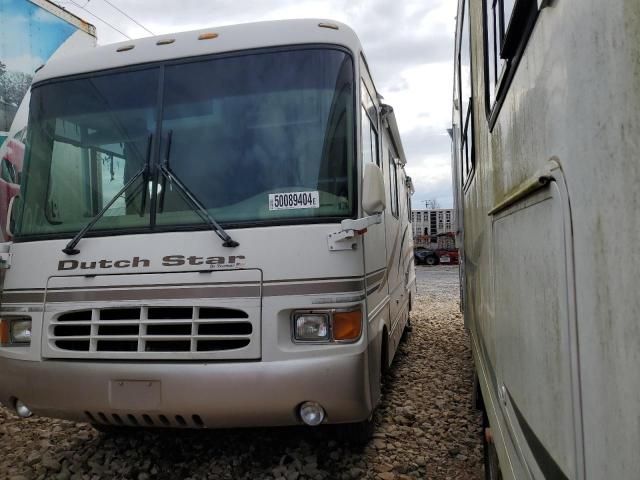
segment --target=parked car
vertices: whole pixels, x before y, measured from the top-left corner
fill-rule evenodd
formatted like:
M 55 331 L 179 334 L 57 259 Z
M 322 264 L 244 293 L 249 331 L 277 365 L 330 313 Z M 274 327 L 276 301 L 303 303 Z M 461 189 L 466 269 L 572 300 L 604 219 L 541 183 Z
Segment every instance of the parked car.
M 0 241 L 4 241 L 8 239 L 6 228 L 8 208 L 12 198 L 20 193 L 20 177 L 22 170 L 23 159 L 25 150 L 24 144 L 16 138 L 12 138 L 7 141 L 7 147 L 0 160 Z
M 414 251 L 414 255 L 415 263 L 418 265 L 422 264 L 431 266 L 439 264 L 439 258 L 435 251 L 426 249 L 422 249 Z
M 433 252 L 438 256 L 439 263 L 446 264 L 459 264 L 459 253 L 457 249 L 438 249 Z

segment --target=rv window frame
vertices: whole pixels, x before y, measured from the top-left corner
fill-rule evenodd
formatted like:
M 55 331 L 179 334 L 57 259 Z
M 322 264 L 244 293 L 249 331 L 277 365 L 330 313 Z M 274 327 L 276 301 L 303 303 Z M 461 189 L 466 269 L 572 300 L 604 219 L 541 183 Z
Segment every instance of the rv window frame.
M 400 215 L 399 200 L 398 183 L 398 165 L 393 151 L 390 148 L 388 151 L 389 164 L 390 196 L 390 209 L 392 214 L 394 218 L 399 219 Z
M 364 111 L 375 136 L 375 164 L 383 170 L 383 166 L 384 162 L 382 156 L 382 141 L 380 131 L 379 106 L 375 103 L 378 101 L 376 88 L 369 70 L 367 62 L 363 52 L 360 52 L 360 72 L 358 82 L 360 91 L 358 97 L 358 101 L 360 105 L 359 114 L 361 117 Z M 365 95 L 370 101 L 375 112 L 375 119 L 370 112 L 367 108 L 364 101 Z M 365 119 L 361 118 L 359 124 L 361 139 L 359 144 L 363 149 L 362 134 L 362 127 Z M 363 159 L 362 150 L 359 157 Z M 374 95 L 370 94 L 373 89 Z M 364 161 L 362 168 L 364 172 Z
M 254 48 L 243 50 L 191 56 L 122 66 L 63 76 L 42 80 L 32 84 L 31 90 L 47 85 L 69 81 L 90 78 L 99 75 L 107 75 L 138 71 L 156 68 L 161 69 L 158 96 L 159 106 L 156 117 L 156 130 L 160 132 L 162 113 L 162 99 L 164 83 L 164 67 L 209 60 L 254 55 L 264 53 L 272 53 L 305 50 L 335 50 L 343 52 L 351 58 L 353 91 L 352 95 L 353 121 L 352 129 L 353 145 L 353 161 L 351 167 L 353 197 L 350 212 L 341 216 L 300 218 L 294 219 L 285 218 L 270 220 L 258 220 L 238 222 L 224 222 L 220 224 L 226 231 L 238 228 L 255 228 L 277 226 L 325 224 L 339 223 L 344 219 L 358 219 L 361 204 L 360 199 L 360 183 L 358 179 L 359 166 L 358 123 L 360 100 L 358 93 L 358 82 L 361 75 L 358 76 L 357 53 L 343 45 L 330 43 L 295 44 Z M 208 224 L 178 225 L 158 225 L 151 222 L 147 226 L 108 230 L 87 231 L 84 237 L 105 237 L 140 234 L 150 234 L 172 232 L 190 232 L 211 230 Z M 69 238 L 70 232 L 34 234 L 18 234 L 13 237 L 14 243 L 18 243 Z M 155 134 L 152 141 L 152 165 L 156 165 L 159 160 L 160 136 Z M 24 172 L 28 170 L 30 137 L 33 133 L 30 128 L 27 132 L 28 141 L 26 142 Z M 25 207 L 25 202 L 21 202 L 21 211 L 17 212 L 17 217 L 22 215 Z
M 504 18 L 504 0 L 482 0 L 482 18 L 484 85 L 485 113 L 489 126 L 489 130 L 492 131 L 506 97 L 539 15 L 538 0 L 515 0 L 511 16 L 508 20 Z M 489 51 L 490 47 L 494 50 L 495 70 L 495 82 L 493 86 L 493 96 L 491 91 L 490 60 Z M 494 12 L 494 8 L 499 8 L 495 11 L 496 21 L 493 31 L 489 31 L 489 16 Z
M 457 48 L 456 65 L 458 85 L 454 86 L 458 89 L 459 104 L 458 113 L 460 124 L 460 142 L 459 149 L 460 157 L 459 161 L 460 165 L 460 181 L 465 194 L 475 176 L 476 167 L 475 144 L 474 137 L 475 127 L 473 101 L 475 97 L 474 93 L 473 76 L 474 71 L 473 64 L 473 45 L 472 38 L 470 0 L 461 0 L 460 5 L 461 9 L 458 16 L 460 18 L 457 42 Z M 464 28 L 468 28 L 469 52 L 469 68 L 470 96 L 468 105 L 466 118 L 463 118 L 463 106 L 464 100 L 462 94 L 462 72 L 461 68 L 463 32 Z M 465 147 L 469 148 L 469 160 L 470 168 L 467 169 L 465 165 Z M 465 16 L 465 7 L 468 7 L 466 19 Z M 469 138 L 471 141 L 469 145 Z

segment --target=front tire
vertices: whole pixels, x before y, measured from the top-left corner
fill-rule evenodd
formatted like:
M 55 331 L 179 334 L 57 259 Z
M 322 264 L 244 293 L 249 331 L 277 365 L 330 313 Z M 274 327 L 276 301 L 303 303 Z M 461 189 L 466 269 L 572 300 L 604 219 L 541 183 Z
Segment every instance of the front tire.
M 436 257 L 432 256 L 428 256 L 425 260 L 426 265 L 430 266 L 434 266 L 438 264 Z

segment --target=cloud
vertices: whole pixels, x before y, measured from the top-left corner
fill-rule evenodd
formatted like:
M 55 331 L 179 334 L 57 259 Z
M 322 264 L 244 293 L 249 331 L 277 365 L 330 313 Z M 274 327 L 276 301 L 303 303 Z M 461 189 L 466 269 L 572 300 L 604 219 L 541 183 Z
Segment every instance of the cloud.
M 394 106 L 400 129 L 402 134 L 419 127 L 430 128 L 443 132 L 448 128 L 451 122 L 451 105 L 453 69 L 450 63 L 442 62 L 409 66 L 398 72 L 394 81 L 396 82 L 400 79 L 405 82 L 406 88 L 399 90 L 386 88 L 388 84 L 382 84 L 377 87 L 385 97 L 385 101 Z
M 432 128 L 416 128 L 411 130 L 406 130 L 402 132 L 402 141 L 406 156 L 412 160 L 425 156 L 441 154 L 449 150 L 451 143 L 448 132 Z
M 413 166 L 407 165 L 407 169 L 408 173 L 412 178 L 415 189 L 415 193 L 412 200 L 413 208 L 424 208 L 424 200 L 436 199 L 444 209 L 452 206 L 453 202 L 451 191 L 451 180 L 450 159 L 450 155 L 430 155 L 423 158 L 419 164 Z

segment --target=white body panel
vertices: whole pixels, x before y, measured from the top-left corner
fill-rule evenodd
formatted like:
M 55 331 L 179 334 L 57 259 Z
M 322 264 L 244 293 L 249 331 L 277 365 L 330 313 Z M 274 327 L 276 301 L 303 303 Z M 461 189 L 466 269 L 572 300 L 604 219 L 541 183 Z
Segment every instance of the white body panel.
M 465 321 L 471 334 L 478 375 L 503 474 L 508 478 L 637 478 L 640 470 L 637 447 L 640 443 L 639 298 L 635 291 L 640 272 L 638 238 L 640 234 L 640 199 L 637 193 L 640 181 L 638 137 L 640 130 L 640 3 L 633 1 L 602 2 L 579 0 L 551 2 L 540 10 L 509 81 L 503 80 L 502 105 L 496 110 L 486 102 L 483 2 L 470 2 L 471 48 L 475 166 L 467 181 L 461 169 L 459 111 L 454 107 L 454 184 L 463 233 Z

